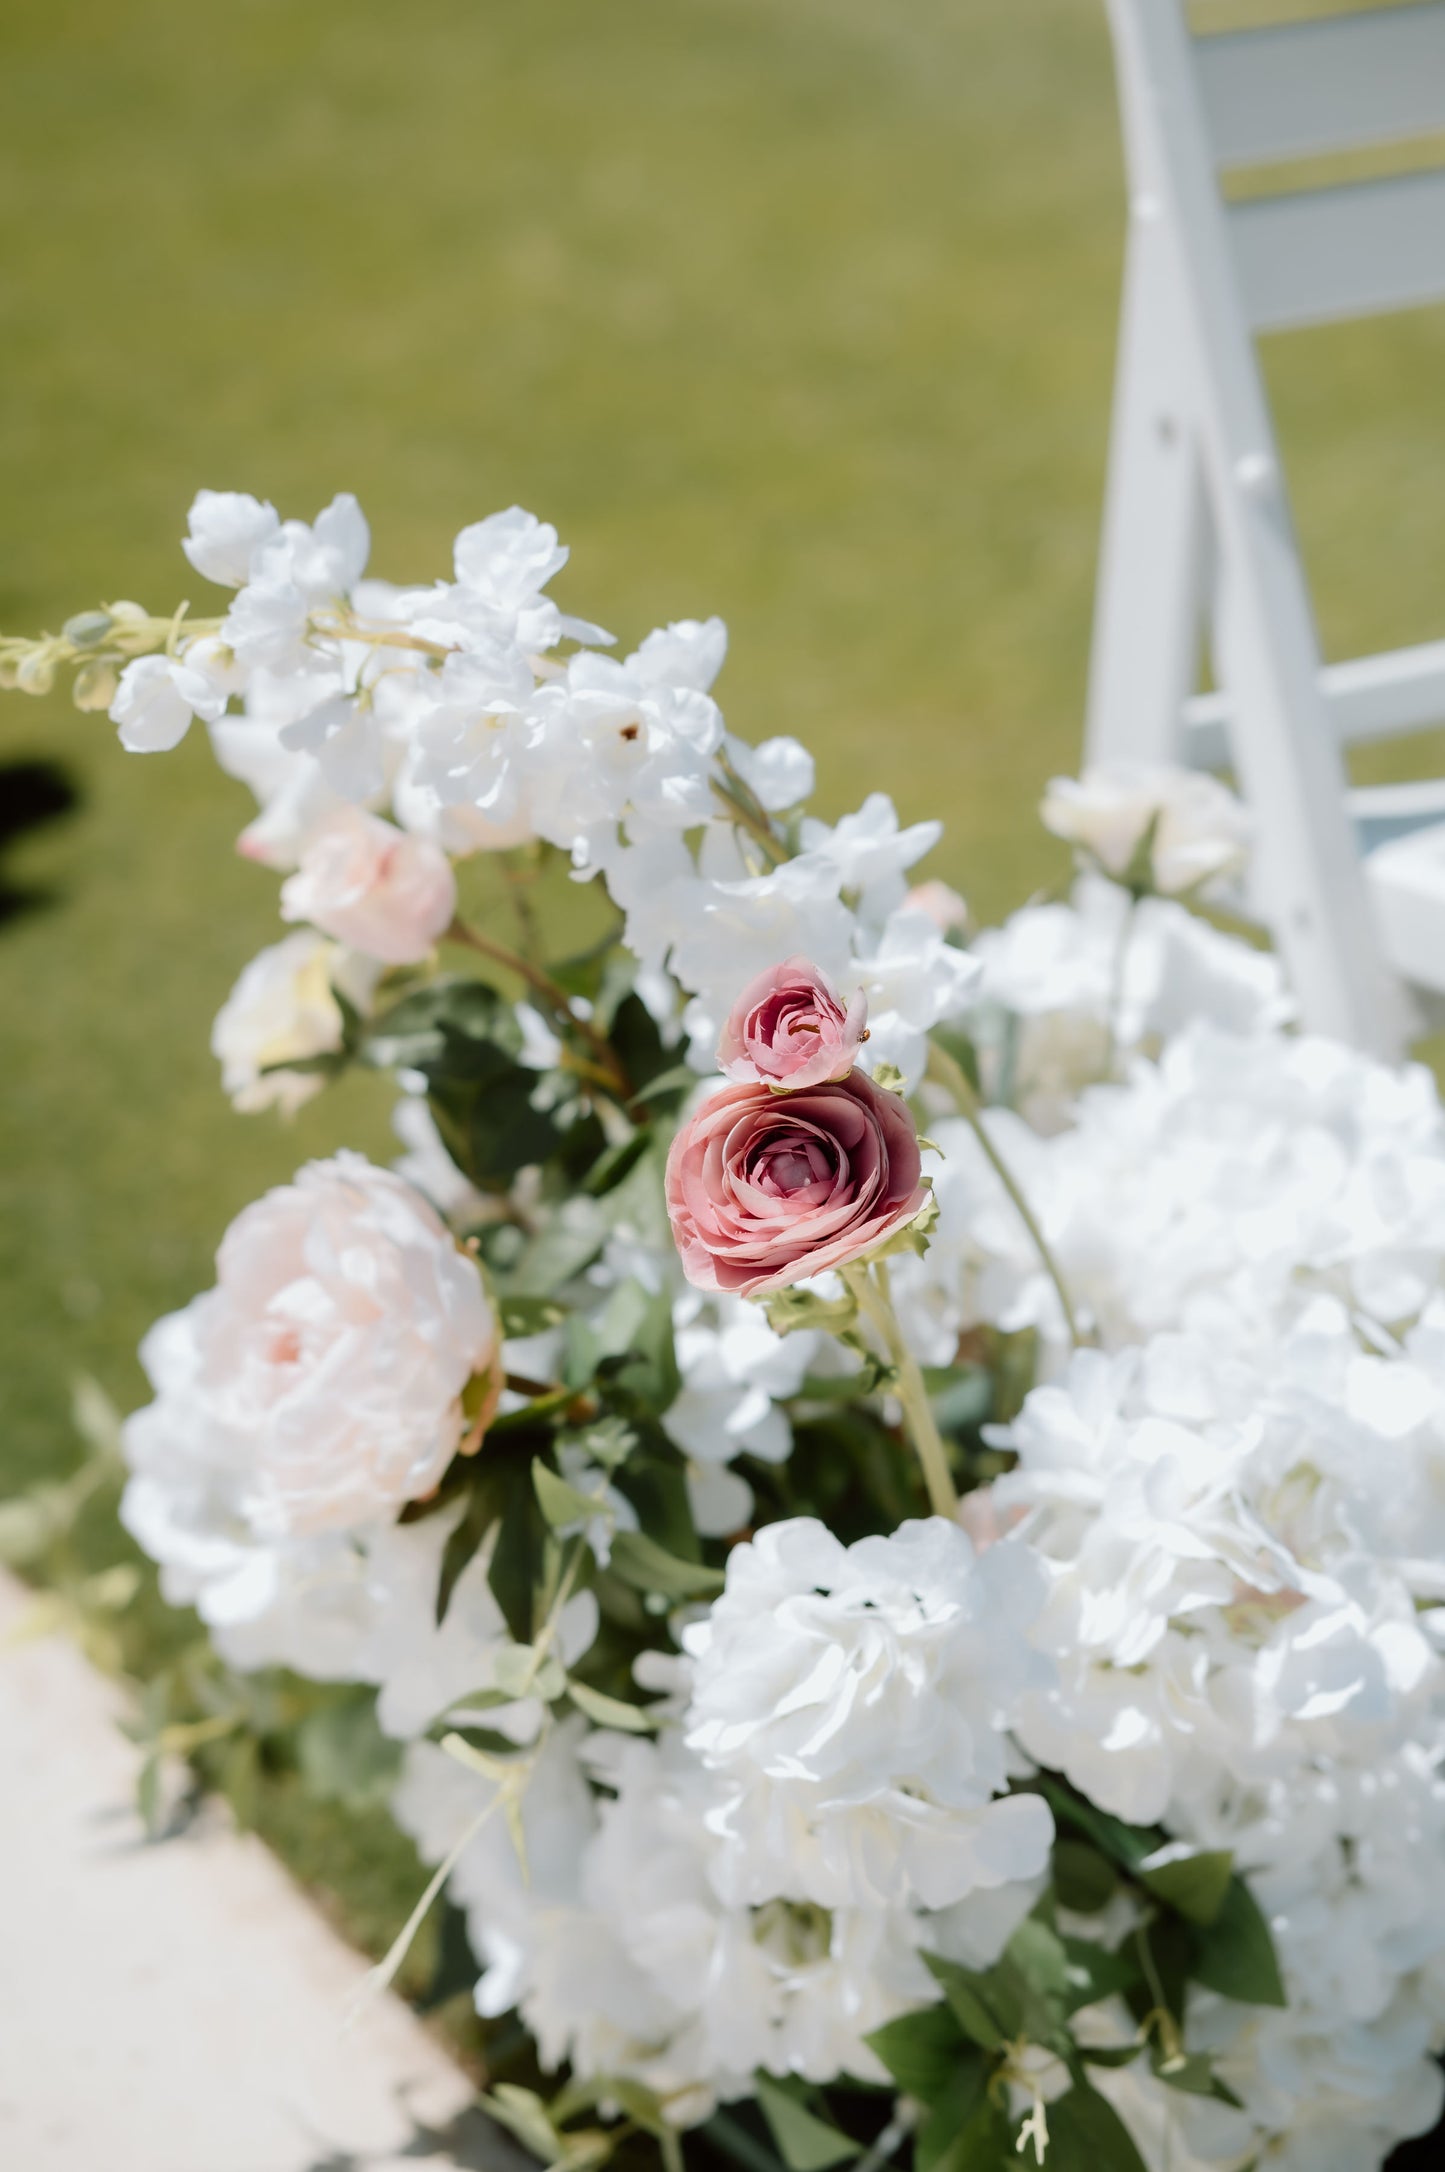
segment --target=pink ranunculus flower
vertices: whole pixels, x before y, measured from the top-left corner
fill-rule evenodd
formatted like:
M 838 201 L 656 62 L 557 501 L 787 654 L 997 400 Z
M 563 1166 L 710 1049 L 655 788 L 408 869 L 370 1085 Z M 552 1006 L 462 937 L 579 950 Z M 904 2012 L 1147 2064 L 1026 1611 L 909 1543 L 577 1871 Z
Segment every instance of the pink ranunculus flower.
M 685 1273 L 697 1287 L 754 1296 L 841 1265 L 876 1245 L 918 1214 L 927 1197 L 914 1124 L 905 1102 L 856 1069 L 846 1078 L 783 1095 L 755 1083 L 731 1084 L 702 1105 L 674 1138 L 667 1163 L 666 1190 L 670 1219 Z
M 446 853 L 432 840 L 408 833 L 358 807 L 343 807 L 326 818 L 312 835 L 297 870 L 281 887 L 282 918 L 308 922 L 357 951 L 392 964 L 415 963 L 425 958 L 450 924 L 456 912 L 456 881 Z
M 304 1167 L 294 1181 L 251 1203 L 231 1224 L 218 1253 L 216 1286 L 152 1327 L 141 1349 L 156 1399 L 126 1422 L 124 1447 L 133 1472 L 130 1507 L 144 1526 L 146 1499 L 158 1490 L 209 1505 L 207 1516 L 267 1541 L 391 1521 L 403 1504 L 435 1489 L 455 1453 L 472 1449 L 481 1429 L 463 1406 L 463 1392 L 475 1375 L 484 1381 L 479 1417 L 494 1406 L 501 1337 L 479 1271 L 426 1200 L 398 1177 L 350 1151 Z
M 852 1069 L 866 1032 L 867 998 L 860 989 L 845 1006 L 828 977 L 808 959 L 797 955 L 763 972 L 750 982 L 734 1005 L 723 1028 L 718 1045 L 718 1066 L 729 1079 L 797 1090 L 844 1078 Z

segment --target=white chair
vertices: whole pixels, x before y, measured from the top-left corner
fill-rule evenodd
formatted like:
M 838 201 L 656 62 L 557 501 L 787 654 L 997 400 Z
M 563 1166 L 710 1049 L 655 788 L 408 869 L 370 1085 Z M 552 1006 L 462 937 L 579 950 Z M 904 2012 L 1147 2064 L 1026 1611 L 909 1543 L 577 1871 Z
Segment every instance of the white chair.
M 1349 793 L 1342 749 L 1347 745 L 1445 722 L 1445 641 L 1331 666 L 1323 665 L 1253 340 L 1259 332 L 1445 299 L 1445 170 L 1226 202 L 1222 171 L 1445 130 L 1445 4 L 1413 4 L 1212 36 L 1191 36 L 1181 0 L 1109 0 L 1129 181 L 1130 225 L 1088 710 L 1087 758 L 1232 767 L 1255 816 L 1254 903 L 1285 957 L 1306 1025 L 1396 1055 L 1419 1012 L 1406 990 L 1445 992 L 1445 782 Z M 1206 626 L 1215 692 L 1196 692 Z

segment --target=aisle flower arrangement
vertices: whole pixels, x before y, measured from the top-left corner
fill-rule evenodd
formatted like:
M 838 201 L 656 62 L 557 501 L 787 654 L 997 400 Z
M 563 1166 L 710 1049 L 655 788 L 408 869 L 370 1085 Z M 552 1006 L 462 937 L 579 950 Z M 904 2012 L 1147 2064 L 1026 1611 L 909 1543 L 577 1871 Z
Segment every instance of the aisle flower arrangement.
M 797 740 L 735 737 L 713 695 L 727 640 L 718 620 L 667 625 L 627 654 L 547 594 L 566 557 L 551 527 L 514 509 L 461 532 L 450 578 L 406 588 L 367 579 L 367 524 L 344 496 L 308 526 L 244 495 L 201 492 L 183 546 L 194 571 L 232 594 L 209 618 L 112 602 L 39 639 L 0 639 L 0 678 L 35 693 L 64 676 L 134 752 L 169 750 L 197 723 L 259 803 L 239 849 L 279 878 L 279 939 L 244 967 L 212 1030 L 222 1085 L 240 1111 L 292 1111 L 353 1065 L 394 1075 L 401 1156 L 389 1169 L 343 1150 L 247 1207 L 221 1241 L 214 1284 L 145 1339 L 153 1400 L 126 1423 L 124 1521 L 238 1676 L 274 1666 L 338 1686 L 392 1750 L 392 1811 L 436 1871 L 379 1980 L 445 1886 L 467 1918 L 478 2012 L 498 2026 L 490 2108 L 539 2158 L 574 2172 L 619 2163 L 994 2172 L 1026 2162 L 1068 2172 L 1369 2172 L 1440 2113 L 1445 2013 L 1445 1125 L 1431 1078 L 1295 1032 L 1276 962 L 1200 915 L 1244 865 L 1243 811 L 1209 778 L 1115 771 L 1051 786 L 1043 819 L 1077 854 L 1076 886 L 983 933 L 942 885 L 909 881 L 941 825 L 902 826 L 881 791 L 833 825 L 808 813 L 814 763 Z M 530 900 L 549 863 L 587 887 L 592 940 L 570 957 L 546 955 Z M 470 919 L 459 900 L 474 855 L 501 855 L 515 912 Z

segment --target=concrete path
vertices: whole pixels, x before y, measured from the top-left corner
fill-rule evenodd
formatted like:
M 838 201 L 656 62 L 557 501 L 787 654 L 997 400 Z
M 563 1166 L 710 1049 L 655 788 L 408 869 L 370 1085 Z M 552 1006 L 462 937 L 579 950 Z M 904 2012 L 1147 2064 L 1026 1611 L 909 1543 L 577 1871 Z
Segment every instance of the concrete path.
M 8 2172 L 412 2172 L 462 2167 L 507 2172 L 531 2165 L 472 2109 L 473 2086 L 399 2000 L 376 2000 L 344 2037 L 338 2022 L 366 1966 L 313 1909 L 262 1845 L 210 1814 L 182 1837 L 147 1847 L 133 1810 L 136 1752 L 115 1727 L 124 1699 L 69 1643 L 55 1638 L 0 1652 L 0 2165 Z M 0 1641 L 25 1609 L 29 1598 L 8 1578 L 0 1582 Z

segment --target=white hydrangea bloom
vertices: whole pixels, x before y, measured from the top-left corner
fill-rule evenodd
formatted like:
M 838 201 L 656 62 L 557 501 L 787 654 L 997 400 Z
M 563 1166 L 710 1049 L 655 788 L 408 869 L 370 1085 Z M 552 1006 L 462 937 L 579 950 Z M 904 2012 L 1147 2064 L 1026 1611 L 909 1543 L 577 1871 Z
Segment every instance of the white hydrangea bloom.
M 768 1526 L 729 1556 L 727 1588 L 705 1619 L 683 1633 L 696 1670 L 685 1739 L 707 1767 L 729 1784 L 718 1826 L 738 1841 L 724 1861 L 729 1897 L 741 1903 L 787 1892 L 828 1907 L 908 1902 L 940 1909 L 982 1888 L 1032 1877 L 1042 1865 L 1053 1834 L 1043 1800 L 1026 1794 L 996 1800 L 1009 1778 L 1005 1734 L 1011 1712 L 1049 1673 L 1026 1637 L 1044 1594 L 1039 1565 L 1027 1549 L 1003 1544 L 978 1556 L 960 1528 L 933 1518 L 845 1547 L 820 1523 L 800 1517 Z
M 1332 1440 L 1320 1425 L 1327 1408 L 1298 1386 L 1330 1339 L 1349 1338 L 1343 1313 L 1326 1303 L 1301 1323 L 1293 1350 L 1272 1379 L 1227 1361 L 1216 1347 L 1169 1336 L 1114 1358 L 1081 1351 L 1060 1383 L 1035 1390 L 1010 1433 L 1020 1465 L 992 1488 L 1002 1518 L 1024 1512 L 1029 1542 L 1053 1564 L 1052 1588 L 1040 1633 L 1058 1664 L 1053 1685 L 1021 1700 L 1015 1727 L 1024 1746 L 1043 1763 L 1061 1769 L 1099 1805 L 1136 1823 L 1177 1822 L 1218 1776 L 1258 1784 L 1327 1758 L 1369 1762 L 1423 1720 L 1441 1675 L 1407 1579 L 1367 1540 L 1389 1440 L 1336 1412 Z
M 1009 1110 L 991 1110 L 986 1121 L 1043 1229 L 1078 1310 L 1112 1348 L 1173 1328 L 1206 1333 L 1232 1347 L 1270 1347 L 1317 1292 L 1328 1291 L 1384 1332 L 1407 1329 L 1441 1283 L 1445 1257 L 1445 1127 L 1434 1083 L 1422 1066 L 1391 1069 L 1337 1043 L 1313 1037 L 1239 1036 L 1198 1024 L 1168 1044 L 1157 1062 L 1136 1058 L 1126 1081 L 1086 1089 L 1068 1131 L 1042 1139 Z M 903 1263 L 909 1295 L 928 1285 L 934 1313 L 961 1328 L 982 1317 L 1007 1329 L 1037 1326 L 1046 1338 L 1045 1368 L 1060 1362 L 1068 1347 L 1057 1299 L 1016 1210 L 962 1126 L 933 1126 L 947 1157 L 936 1178 L 941 1230 L 926 1261 Z

